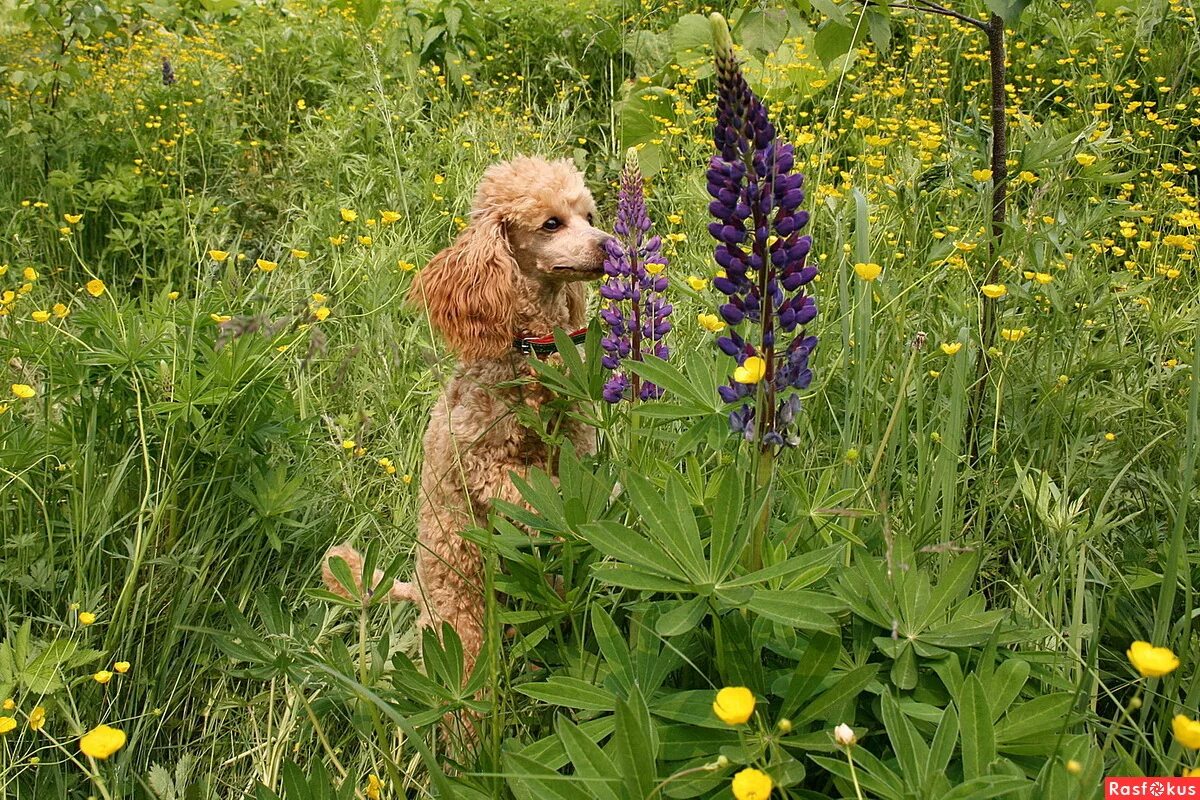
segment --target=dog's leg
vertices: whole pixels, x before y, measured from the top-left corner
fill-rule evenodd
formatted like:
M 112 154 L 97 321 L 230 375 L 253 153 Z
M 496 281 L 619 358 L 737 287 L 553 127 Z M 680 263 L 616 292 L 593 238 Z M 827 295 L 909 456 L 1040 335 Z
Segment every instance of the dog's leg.
M 346 543 L 331 548 L 325 555 L 322 564 L 322 577 L 327 589 L 350 600 L 351 594 L 334 575 L 331 568 L 331 559 L 340 558 L 346 562 L 359 594 L 363 593 L 363 574 L 364 566 L 362 556 Z M 389 602 L 410 602 L 420 604 L 422 599 L 417 584 L 395 580 L 388 591 Z M 382 570 L 375 570 L 370 583 L 372 593 L 377 589 L 384 576 Z

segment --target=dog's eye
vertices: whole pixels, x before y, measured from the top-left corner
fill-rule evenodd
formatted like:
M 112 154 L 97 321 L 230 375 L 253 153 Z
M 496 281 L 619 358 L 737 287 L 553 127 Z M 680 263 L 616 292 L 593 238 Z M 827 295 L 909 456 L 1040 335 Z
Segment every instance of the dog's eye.
M 594 216 L 591 212 L 587 216 L 587 221 L 589 225 L 594 225 Z
M 556 217 L 551 217 L 544 222 L 542 226 L 543 230 L 552 231 L 559 229 L 562 224 L 561 220 Z

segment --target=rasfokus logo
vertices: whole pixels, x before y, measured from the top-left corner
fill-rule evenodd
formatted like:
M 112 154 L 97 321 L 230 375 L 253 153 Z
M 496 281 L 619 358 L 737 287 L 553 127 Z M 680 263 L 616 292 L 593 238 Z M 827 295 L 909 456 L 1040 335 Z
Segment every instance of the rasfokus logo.
M 1105 800 L 1113 800 L 1117 798 L 1200 798 L 1200 778 L 1111 777 L 1104 779 Z

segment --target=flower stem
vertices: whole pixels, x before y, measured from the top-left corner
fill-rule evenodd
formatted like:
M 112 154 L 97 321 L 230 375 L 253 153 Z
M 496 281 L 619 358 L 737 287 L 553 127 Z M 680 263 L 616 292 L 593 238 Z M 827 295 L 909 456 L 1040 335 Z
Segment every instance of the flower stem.
M 858 800 L 863 800 L 863 796 L 857 777 L 855 765 L 851 754 L 850 747 L 846 747 L 845 751 L 850 769 L 851 777 L 857 799 Z

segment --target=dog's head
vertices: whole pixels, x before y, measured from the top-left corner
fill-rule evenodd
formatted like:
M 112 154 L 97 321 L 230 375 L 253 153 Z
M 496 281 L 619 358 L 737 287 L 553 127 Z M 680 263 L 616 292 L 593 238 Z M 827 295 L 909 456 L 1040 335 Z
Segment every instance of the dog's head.
M 567 305 L 568 324 L 581 325 L 584 307 L 582 282 L 603 276 L 604 244 L 610 236 L 594 226 L 595 203 L 580 174 L 569 160 L 549 161 L 537 158 L 519 158 L 488 168 L 478 188 L 468 226 L 451 246 L 437 254 L 417 276 L 409 295 L 412 304 L 428 312 L 430 320 L 464 361 L 499 356 L 508 350 L 522 327 L 521 313 L 531 308 L 538 317 L 538 304 L 559 301 Z M 555 316 L 554 309 L 542 309 L 547 317 Z

